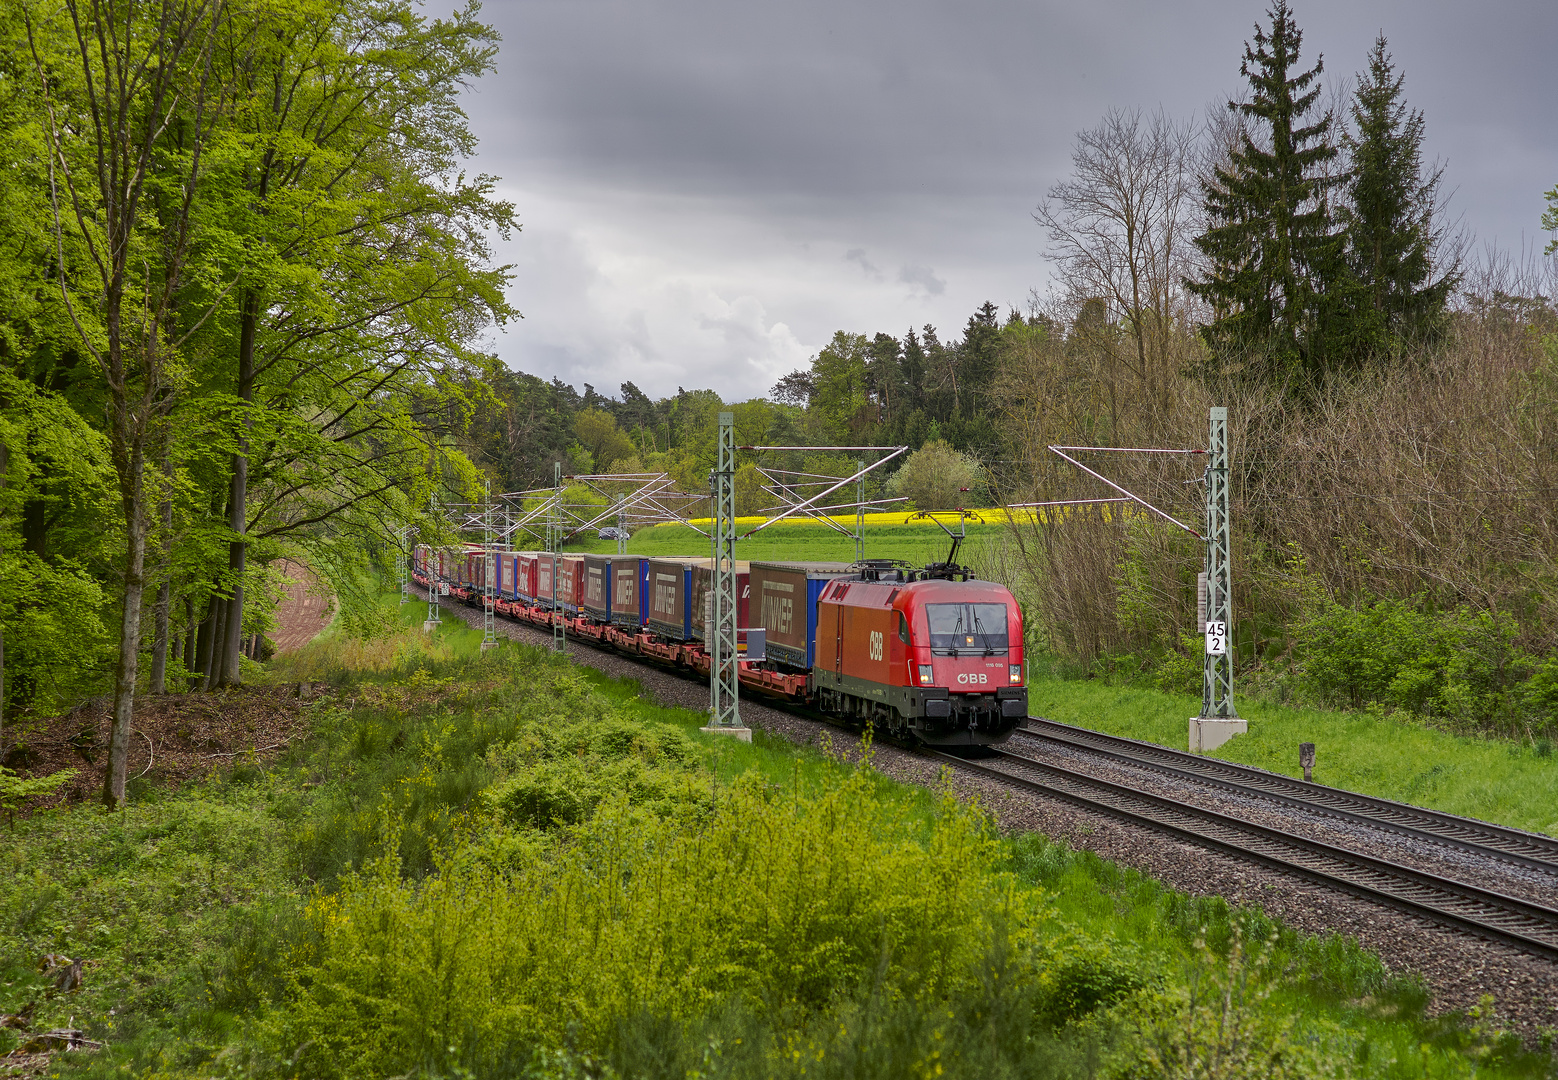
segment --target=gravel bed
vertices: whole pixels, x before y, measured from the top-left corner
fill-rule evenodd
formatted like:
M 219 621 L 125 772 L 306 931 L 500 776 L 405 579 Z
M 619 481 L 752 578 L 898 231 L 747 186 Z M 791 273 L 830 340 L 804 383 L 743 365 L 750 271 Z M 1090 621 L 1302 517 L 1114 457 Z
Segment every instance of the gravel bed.
M 1238 791 L 1203 782 L 1166 775 L 1151 769 L 1104 758 L 1081 749 L 1038 738 L 1014 738 L 1007 749 L 1033 759 L 1253 823 L 1279 829 L 1461 882 L 1549 906 L 1558 904 L 1558 871 L 1545 871 L 1429 840 L 1407 836 L 1357 820 L 1285 806 L 1254 789 Z
M 1348 935 L 1379 956 L 1390 970 L 1420 974 L 1432 991 L 1434 1013 L 1469 1010 L 1486 994 L 1494 999 L 1499 1026 L 1518 1032 L 1531 1046 L 1543 1032 L 1558 1029 L 1558 966 L 1501 944 L 1466 935 L 1391 909 L 1103 815 L 967 773 L 951 770 L 952 789 L 963 797 L 977 797 L 1008 831 L 1034 831 L 1144 873 L 1189 896 L 1222 896 L 1232 905 L 1257 907 L 1303 933 Z M 611 675 L 638 680 L 645 694 L 658 704 L 706 711 L 709 698 L 707 684 L 568 639 L 566 649 L 572 658 Z M 837 747 L 849 743 L 837 728 L 744 698 L 740 710 L 746 724 L 800 745 L 817 745 L 826 732 Z M 948 768 L 941 762 L 890 744 L 876 743 L 875 766 L 887 776 L 924 786 L 939 782 Z M 549 633 L 499 618 L 498 635 L 532 644 L 550 644 Z M 445 600 L 443 609 L 479 627 L 482 612 Z

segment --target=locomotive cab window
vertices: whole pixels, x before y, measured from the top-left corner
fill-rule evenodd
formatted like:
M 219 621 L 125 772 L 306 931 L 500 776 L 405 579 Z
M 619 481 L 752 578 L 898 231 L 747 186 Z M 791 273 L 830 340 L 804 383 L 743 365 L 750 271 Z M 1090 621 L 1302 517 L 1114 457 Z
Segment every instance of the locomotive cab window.
M 910 639 L 908 622 L 904 613 L 899 611 L 897 621 L 897 631 L 900 642 L 907 644 Z
M 926 605 L 930 644 L 934 651 L 944 651 L 954 656 L 960 652 L 980 652 L 987 655 L 1008 649 L 1007 610 L 1004 604 L 978 603 L 936 603 Z

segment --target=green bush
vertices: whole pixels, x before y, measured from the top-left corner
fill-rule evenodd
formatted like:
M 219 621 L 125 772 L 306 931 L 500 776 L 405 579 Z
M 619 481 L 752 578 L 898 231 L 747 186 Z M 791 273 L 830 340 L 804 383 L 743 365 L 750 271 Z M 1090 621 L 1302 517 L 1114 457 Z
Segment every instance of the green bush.
M 574 757 L 557 760 L 521 769 L 485 792 L 484 801 L 511 825 L 539 828 L 578 824 L 590 817 L 600 804 L 620 793 L 630 806 L 647 808 L 660 815 L 673 815 L 680 811 L 706 808 L 710 801 L 710 784 L 694 771 L 649 764 L 635 758 L 602 759 Z
M 1395 711 L 1442 718 L 1464 727 L 1513 734 L 1530 711 L 1545 724 L 1558 700 L 1558 675 L 1534 686 L 1525 685 L 1537 663 L 1519 646 L 1519 627 L 1509 614 L 1459 609 L 1447 612 L 1426 611 L 1404 601 L 1381 600 L 1357 609 L 1329 602 L 1300 625 L 1297 632 L 1305 683 L 1324 700 L 1360 708 L 1374 703 Z
M 295 997 L 278 1021 L 277 1047 L 303 1047 L 303 1068 L 315 1076 L 404 1074 L 458 1047 L 459 1066 L 485 1072 L 569 1033 L 575 1049 L 596 1055 L 612 1049 L 624 1019 L 649 1016 L 693 1028 L 731 1009 L 758 1017 L 764 1030 L 804 1041 L 816 1016 L 871 1008 L 883 1002 L 913 1004 L 923 1023 L 937 1023 L 937 1002 L 1001 999 L 989 983 L 1007 981 L 1023 1003 L 1022 1031 L 1036 1035 L 1116 1000 L 1141 980 L 1106 948 L 1052 926 L 1040 893 L 1019 888 L 994 866 L 1000 845 L 985 816 L 946 798 L 924 843 L 899 807 L 878 797 L 870 773 L 854 770 L 824 791 L 744 779 L 724 792 L 705 820 L 659 816 L 634 807 L 625 792 L 603 802 L 591 818 L 561 831 L 558 847 L 503 872 L 460 864 L 418 883 L 405 880 L 397 859 L 389 856 L 309 906 L 316 945 L 296 956 Z
M 1152 683 L 1156 689 L 1168 693 L 1200 694 L 1203 690 L 1204 668 L 1204 643 L 1202 637 L 1185 634 L 1180 637 L 1180 650 L 1169 650 L 1160 661 L 1153 674 Z

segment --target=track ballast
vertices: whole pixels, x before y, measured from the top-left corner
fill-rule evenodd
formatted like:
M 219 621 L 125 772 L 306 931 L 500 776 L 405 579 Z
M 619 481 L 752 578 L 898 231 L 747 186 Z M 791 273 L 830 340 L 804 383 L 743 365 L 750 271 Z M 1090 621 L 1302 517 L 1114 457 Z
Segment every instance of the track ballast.
M 1558 839 L 1349 791 L 1334 789 L 1259 769 L 1030 716 L 1027 727 L 1017 732 L 1021 738 L 1041 740 L 1140 768 L 1243 794 L 1257 794 L 1277 803 L 1319 815 L 1351 821 L 1528 868 L 1558 873 Z
M 937 756 L 958 768 L 1217 850 L 1439 923 L 1513 946 L 1545 960 L 1558 961 L 1558 910 L 1407 867 L 1389 861 L 1132 788 L 1004 750 L 995 751 L 1002 763 L 1037 775 L 1022 775 L 991 765 L 937 752 Z

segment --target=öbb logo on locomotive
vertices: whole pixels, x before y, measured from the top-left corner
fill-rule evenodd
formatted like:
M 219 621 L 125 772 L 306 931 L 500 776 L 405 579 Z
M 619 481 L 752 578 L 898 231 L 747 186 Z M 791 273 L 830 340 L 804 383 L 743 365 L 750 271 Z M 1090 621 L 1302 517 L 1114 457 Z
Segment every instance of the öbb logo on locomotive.
M 767 651 L 758 659 L 739 658 L 739 677 L 744 693 L 787 700 L 847 726 L 937 746 L 976 746 L 1003 742 L 1027 714 L 1021 614 L 1011 593 L 998 583 L 981 580 L 949 559 L 920 569 L 886 561 L 738 563 L 737 586 L 740 641 L 748 630 L 764 630 Z M 711 667 L 704 620 L 698 614 L 704 559 L 502 552 L 495 580 L 500 583 L 499 613 L 548 628 L 559 619 L 570 636 L 652 662 L 704 673 Z M 419 548 L 415 573 L 419 583 L 432 588 L 470 578 L 482 549 L 442 552 Z M 466 603 L 480 603 L 475 592 L 455 590 Z M 741 602 L 755 594 L 758 605 Z

